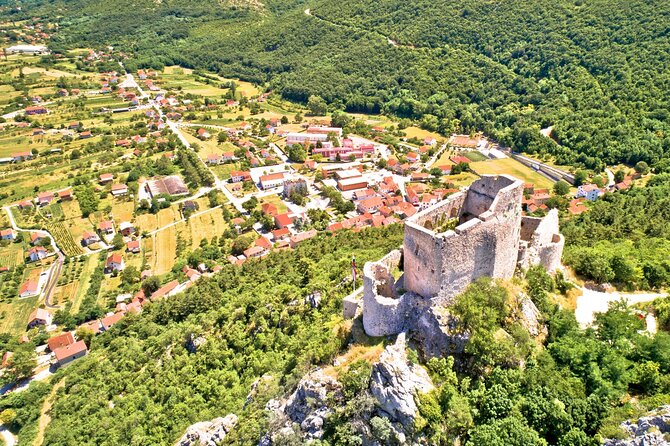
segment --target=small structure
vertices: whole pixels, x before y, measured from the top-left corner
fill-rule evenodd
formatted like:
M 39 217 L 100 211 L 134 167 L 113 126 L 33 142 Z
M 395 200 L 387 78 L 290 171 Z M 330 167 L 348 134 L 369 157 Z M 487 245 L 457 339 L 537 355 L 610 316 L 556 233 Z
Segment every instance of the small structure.
M 141 252 L 140 241 L 139 239 L 135 240 L 132 240 L 127 243 L 127 251 L 131 253 L 139 253 Z
M 98 228 L 102 234 L 113 234 L 114 232 L 114 226 L 112 221 L 108 220 L 104 221 L 102 221 L 98 224 Z
M 58 366 L 62 367 L 70 363 L 76 359 L 80 358 L 86 355 L 88 351 L 87 347 L 84 341 L 80 340 L 72 344 L 62 347 L 56 349 L 54 353 Z
M 109 256 L 106 261 L 105 266 L 105 272 L 110 273 L 116 271 L 122 271 L 125 267 L 124 261 L 121 255 L 117 253 L 114 253 Z
M 121 222 L 119 226 L 120 233 L 124 236 L 129 236 L 133 235 L 136 231 L 135 228 L 132 223 L 128 222 Z
M 54 193 L 50 192 L 46 192 L 38 194 L 37 201 L 39 205 L 40 206 L 44 206 L 48 205 L 53 201 L 55 197 Z
M 88 231 L 84 231 L 82 237 L 82 243 L 84 246 L 88 246 L 99 242 L 100 240 L 99 236 L 94 232 Z
M 53 352 L 57 349 L 76 343 L 72 332 L 69 331 L 56 336 L 55 336 L 47 340 L 48 349 Z
M 100 320 L 101 324 L 102 331 L 108 331 L 113 326 L 119 322 L 124 316 L 124 313 L 120 312 L 110 315 L 105 317 Z
M 578 187 L 578 191 L 575 197 L 578 198 L 584 198 L 588 201 L 596 201 L 600 196 L 602 194 L 598 186 L 594 184 L 586 184 Z
M 46 309 L 38 308 L 31 313 L 28 320 L 28 329 L 30 329 L 40 325 L 47 326 L 52 324 L 52 317 L 50 313 Z
M 259 180 L 261 188 L 264 190 L 275 188 L 281 186 L 284 182 L 285 175 L 282 171 L 277 173 L 274 173 L 266 175 L 261 176 Z
M 116 197 L 120 196 L 125 195 L 128 193 L 128 186 L 125 184 L 113 184 L 111 187 L 111 191 L 112 195 Z
M 19 297 L 24 298 L 39 295 L 39 282 L 34 280 L 29 279 L 20 286 L 19 293 Z
M 28 258 L 33 262 L 38 261 L 47 257 L 47 251 L 44 247 L 40 246 L 36 246 L 31 248 L 28 252 Z

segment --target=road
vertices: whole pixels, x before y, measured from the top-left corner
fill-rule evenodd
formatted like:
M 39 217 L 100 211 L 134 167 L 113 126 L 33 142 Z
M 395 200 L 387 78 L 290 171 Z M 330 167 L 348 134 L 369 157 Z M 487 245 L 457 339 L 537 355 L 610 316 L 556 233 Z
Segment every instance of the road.
M 18 440 L 16 436 L 10 432 L 7 428 L 2 425 L 0 425 L 0 434 L 2 437 L 6 446 L 15 446 Z
M 577 300 L 577 306 L 575 310 L 575 316 L 580 326 L 586 327 L 592 324 L 596 313 L 601 312 L 606 312 L 610 303 L 620 300 L 622 298 L 626 300 L 628 305 L 652 301 L 657 298 L 666 296 L 666 294 L 656 293 L 648 293 L 636 294 L 615 292 L 609 293 L 600 292 L 581 287 L 583 294 Z M 648 322 L 648 328 L 654 328 L 649 326 Z
M 608 179 L 608 187 L 612 188 L 613 187 L 615 186 L 615 178 L 613 172 L 608 168 L 606 168 L 605 171 L 607 175 Z
M 50 299 L 59 277 L 65 259 L 64 255 L 58 246 L 55 239 L 48 231 L 24 229 L 19 227 L 16 222 L 9 206 L 5 206 L 4 209 L 10 221 L 10 223 L 13 229 L 20 232 L 37 233 L 44 235 L 49 238 L 58 258 L 51 267 L 49 271 L 50 276 L 45 289 L 45 306 L 52 309 L 58 309 L 60 307 L 51 303 Z

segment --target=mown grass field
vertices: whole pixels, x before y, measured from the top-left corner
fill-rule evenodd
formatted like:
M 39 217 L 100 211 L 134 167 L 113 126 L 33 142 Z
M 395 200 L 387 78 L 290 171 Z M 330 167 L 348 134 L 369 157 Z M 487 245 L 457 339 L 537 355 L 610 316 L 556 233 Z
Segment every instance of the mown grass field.
M 41 299 L 37 296 L 22 299 L 16 298 L 6 302 L 0 302 L 0 332 L 10 333 L 15 335 L 19 335 L 24 332 L 31 312 L 38 307 Z
M 483 161 L 470 163 L 470 167 L 479 174 L 506 174 L 511 175 L 527 183 L 533 183 L 536 188 L 552 188 L 554 183 L 552 181 L 511 158 L 503 158 L 505 159 Z
M 172 267 L 176 258 L 177 226 L 172 226 L 155 234 L 153 240 L 152 270 L 155 275 L 163 274 L 171 270 Z
M 190 239 L 190 248 L 195 249 L 199 247 L 202 240 L 205 239 L 211 240 L 212 237 L 221 235 L 226 230 L 228 226 L 223 218 L 223 214 L 220 209 L 214 209 L 197 216 L 193 216 L 188 219 L 185 225 L 180 224 L 178 227 L 185 240 Z

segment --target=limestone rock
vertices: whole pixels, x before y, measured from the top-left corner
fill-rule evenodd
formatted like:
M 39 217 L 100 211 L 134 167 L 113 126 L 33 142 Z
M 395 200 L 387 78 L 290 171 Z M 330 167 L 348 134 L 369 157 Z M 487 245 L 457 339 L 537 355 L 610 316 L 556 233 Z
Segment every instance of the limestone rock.
M 405 347 L 405 333 L 400 333 L 394 345 L 387 347 L 381 355 L 379 362 L 373 365 L 370 387 L 370 391 L 379 403 L 381 409 L 393 421 L 397 420 L 406 428 L 411 426 L 418 410 L 414 397 L 416 392 L 426 393 L 434 387 L 426 371 L 420 365 L 410 365 L 407 359 Z
M 629 420 L 621 424 L 621 428 L 629 434 L 630 438 L 621 440 L 617 439 L 613 439 L 605 440 L 604 446 L 670 446 L 670 442 L 665 439 L 665 434 L 670 433 L 670 404 L 657 409 L 646 416 L 639 418 L 636 422 Z
M 189 334 L 186 340 L 185 347 L 190 353 L 196 353 L 199 348 L 206 343 L 206 338 L 203 336 L 197 336 L 194 334 Z
M 178 446 L 215 446 L 219 445 L 230 431 L 236 426 L 238 419 L 235 414 L 230 414 L 225 417 L 215 418 L 214 420 L 196 423 L 190 426 L 185 433 L 176 444 Z
M 422 305 L 418 305 L 413 308 L 411 312 L 411 324 L 413 328 L 411 332 L 411 337 L 422 353 L 424 358 L 441 357 L 462 353 L 469 338 L 469 335 L 458 330 L 458 322 L 448 309 L 442 306 L 432 306 L 430 301 L 424 301 Z
M 547 328 L 540 321 L 541 317 L 541 313 L 529 297 L 522 295 L 519 298 L 519 311 L 520 323 L 529 333 L 532 337 L 545 336 L 547 335 Z

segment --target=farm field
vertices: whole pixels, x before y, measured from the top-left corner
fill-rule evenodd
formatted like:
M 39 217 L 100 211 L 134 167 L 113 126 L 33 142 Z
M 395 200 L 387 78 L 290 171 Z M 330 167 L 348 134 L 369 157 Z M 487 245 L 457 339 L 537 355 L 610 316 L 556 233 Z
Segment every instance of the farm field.
M 79 242 L 75 240 L 73 236 L 62 221 L 50 223 L 47 227 L 48 229 L 55 239 L 57 244 L 66 256 L 77 256 L 83 254 L 84 252 Z
M 176 256 L 177 226 L 172 226 L 153 235 L 153 259 L 152 270 L 155 275 L 160 275 L 170 271 L 174 263 Z
M 76 314 L 79 310 L 83 299 L 90 286 L 90 280 L 89 280 L 95 269 L 99 264 L 97 255 L 85 256 L 85 261 L 81 271 L 80 278 L 78 281 L 78 285 L 73 297 L 72 306 L 70 310 L 71 314 Z
M 12 243 L 7 246 L 0 248 L 0 267 L 7 267 L 11 268 L 15 266 L 23 263 L 24 247 L 22 243 Z
M 483 161 L 479 162 L 474 162 L 470 164 L 471 169 L 480 174 L 508 174 L 516 177 L 527 183 L 533 183 L 536 188 L 551 188 L 554 184 L 552 181 L 511 158 L 503 158 L 505 159 Z
M 183 233 L 187 233 L 191 242 L 189 247 L 194 250 L 200 246 L 200 242 L 204 239 L 210 239 L 215 236 L 219 236 L 227 229 L 227 225 L 224 219 L 221 210 L 217 208 L 199 215 L 190 217 L 187 221 L 185 225 L 178 225 L 179 230 Z
M 31 312 L 41 303 L 41 298 L 37 296 L 21 299 L 17 298 L 4 302 L 0 302 L 0 332 L 5 332 L 18 335 L 24 332 Z

